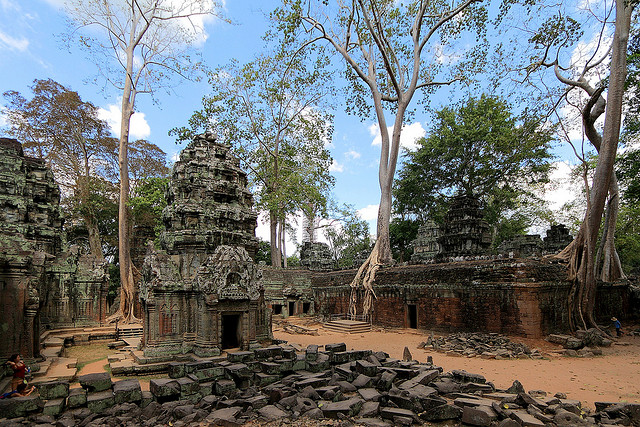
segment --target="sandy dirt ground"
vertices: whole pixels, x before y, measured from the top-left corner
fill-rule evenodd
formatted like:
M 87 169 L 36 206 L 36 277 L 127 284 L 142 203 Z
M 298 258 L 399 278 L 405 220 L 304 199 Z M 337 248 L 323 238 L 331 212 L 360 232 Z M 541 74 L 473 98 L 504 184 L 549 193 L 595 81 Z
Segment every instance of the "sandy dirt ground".
M 520 381 L 526 390 L 542 390 L 552 395 L 558 392 L 566 393 L 569 399 L 580 400 L 584 406 L 594 409 L 594 402 L 599 401 L 617 402 L 622 401 L 640 403 L 640 337 L 625 336 L 610 348 L 603 349 L 603 355 L 589 358 L 580 358 L 560 356 L 553 353 L 561 350 L 559 346 L 544 341 L 510 337 L 512 341 L 525 343 L 532 349 L 536 348 L 549 356 L 544 360 L 519 359 L 509 360 L 501 360 L 450 356 L 439 352 L 417 349 L 419 344 L 427 340 L 430 332 L 407 329 L 375 329 L 371 332 L 359 334 L 341 334 L 322 328 L 321 324 L 313 323 L 299 319 L 289 320 L 311 329 L 318 329 L 318 335 L 293 334 L 285 332 L 276 320 L 273 325 L 274 337 L 305 347 L 309 344 L 323 344 L 345 342 L 348 349 L 384 351 L 396 358 L 402 359 L 404 347 L 408 347 L 414 359 L 424 363 L 430 354 L 435 364 L 442 367 L 446 371 L 460 369 L 483 375 L 499 389 L 506 389 L 516 380 Z

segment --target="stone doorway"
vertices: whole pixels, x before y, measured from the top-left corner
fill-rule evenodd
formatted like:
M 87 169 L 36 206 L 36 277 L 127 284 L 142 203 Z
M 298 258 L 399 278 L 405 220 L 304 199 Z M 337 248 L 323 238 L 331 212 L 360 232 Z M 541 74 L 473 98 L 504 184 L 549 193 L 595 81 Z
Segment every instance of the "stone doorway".
M 242 343 L 241 314 L 222 314 L 222 329 L 221 346 L 223 350 L 241 347 Z
M 291 316 L 295 315 L 295 302 L 293 301 L 289 301 L 288 304 L 288 312 L 289 316 Z
M 408 304 L 407 307 L 407 319 L 408 327 L 412 329 L 417 329 L 418 327 L 417 316 L 417 305 L 415 304 Z

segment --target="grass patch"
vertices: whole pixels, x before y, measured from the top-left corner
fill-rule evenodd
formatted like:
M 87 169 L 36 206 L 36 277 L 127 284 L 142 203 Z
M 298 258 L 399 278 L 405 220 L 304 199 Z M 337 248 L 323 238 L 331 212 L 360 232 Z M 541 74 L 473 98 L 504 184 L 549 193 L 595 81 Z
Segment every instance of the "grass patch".
M 114 349 L 109 349 L 106 343 L 93 343 L 95 344 L 82 345 L 69 347 L 64 350 L 67 358 L 77 358 L 77 367 L 78 371 L 88 364 L 100 361 L 107 358 L 109 355 L 114 353 Z

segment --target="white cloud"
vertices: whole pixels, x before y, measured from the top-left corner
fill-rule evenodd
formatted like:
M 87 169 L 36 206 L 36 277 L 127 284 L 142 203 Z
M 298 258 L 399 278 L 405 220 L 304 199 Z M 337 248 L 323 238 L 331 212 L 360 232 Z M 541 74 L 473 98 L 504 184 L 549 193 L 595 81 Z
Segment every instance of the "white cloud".
M 566 203 L 574 199 L 577 193 L 581 192 L 581 188 L 576 188 L 575 184 L 571 178 L 571 165 L 565 161 L 553 163 L 550 177 L 550 183 L 546 185 L 544 198 L 549 204 L 550 209 L 555 212 L 559 212 L 562 207 Z
M 361 154 L 358 152 L 354 150 L 351 150 L 347 152 L 346 151 L 345 156 L 348 158 L 353 159 L 357 159 L 361 157 Z
M 5 48 L 11 50 L 16 50 L 21 52 L 25 52 L 28 48 L 29 44 L 29 40 L 23 37 L 19 38 L 15 38 L 8 35 L 1 31 L 0 32 L 0 49 Z
M 121 115 L 121 111 L 119 106 L 110 103 L 106 109 L 100 108 L 98 112 L 99 118 L 106 121 L 109 125 L 113 134 L 116 135 L 120 135 Z M 151 133 L 150 127 L 145 118 L 145 114 L 137 112 L 131 116 L 129 135 L 135 139 L 145 139 L 149 137 Z
M 379 204 L 374 204 L 376 205 L 369 205 L 364 208 L 357 210 L 357 212 L 361 219 L 365 220 L 366 221 L 370 221 L 377 220 L 378 214 Z
M 401 147 L 405 148 L 412 151 L 418 148 L 416 140 L 425 136 L 426 135 L 426 131 L 418 121 L 409 125 L 404 125 L 401 133 L 400 142 Z M 369 128 L 370 135 L 374 137 L 371 146 L 381 146 L 382 140 L 379 128 L 376 124 L 372 124 Z M 393 127 L 388 127 L 389 137 L 391 138 L 393 131 Z
M 332 172 L 337 172 L 339 173 L 344 171 L 344 166 L 340 164 L 334 159 L 333 159 L 332 163 L 329 168 L 329 171 Z

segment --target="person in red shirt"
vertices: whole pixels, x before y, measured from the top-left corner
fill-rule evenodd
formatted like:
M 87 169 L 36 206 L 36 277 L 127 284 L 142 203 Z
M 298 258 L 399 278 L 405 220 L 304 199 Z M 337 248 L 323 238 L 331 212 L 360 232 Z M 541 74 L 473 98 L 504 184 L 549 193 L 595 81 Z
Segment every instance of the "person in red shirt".
M 13 377 L 11 383 L 11 390 L 17 390 L 18 385 L 25 382 L 25 377 L 27 368 L 25 364 L 21 359 L 20 354 L 13 354 L 9 359 L 7 363 L 14 371 Z

